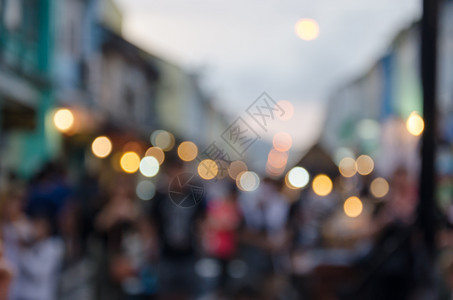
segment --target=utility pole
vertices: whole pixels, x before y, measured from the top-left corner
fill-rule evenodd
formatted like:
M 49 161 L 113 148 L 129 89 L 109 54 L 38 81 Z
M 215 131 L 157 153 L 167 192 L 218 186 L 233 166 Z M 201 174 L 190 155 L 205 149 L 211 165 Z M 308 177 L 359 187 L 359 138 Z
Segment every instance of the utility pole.
M 424 236 L 424 242 L 430 258 L 434 258 L 435 250 L 435 235 L 437 219 L 436 212 L 435 189 L 436 185 L 435 154 L 436 150 L 437 120 L 437 61 L 438 22 L 439 8 L 439 0 L 423 0 L 423 14 L 421 26 L 421 77 L 423 92 L 423 114 L 425 125 L 424 131 L 422 136 L 421 155 L 421 169 L 419 189 L 418 224 Z

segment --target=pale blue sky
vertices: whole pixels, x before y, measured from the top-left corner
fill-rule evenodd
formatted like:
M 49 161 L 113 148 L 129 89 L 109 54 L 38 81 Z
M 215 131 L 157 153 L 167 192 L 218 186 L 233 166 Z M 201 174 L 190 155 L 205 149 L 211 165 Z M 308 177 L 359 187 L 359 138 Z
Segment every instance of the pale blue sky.
M 296 105 L 296 116 L 285 126 L 302 148 L 314 140 L 322 127 L 324 101 L 333 89 L 364 71 L 383 53 L 394 35 L 401 29 L 417 19 L 420 14 L 421 0 L 317 0 L 313 1 L 277 0 L 130 0 L 116 0 L 124 15 L 123 34 L 132 42 L 188 69 L 203 69 L 203 86 L 215 95 L 218 106 L 234 115 L 240 114 L 264 90 L 276 100 L 288 100 Z M 300 18 L 313 18 L 319 23 L 320 31 L 319 38 L 309 42 L 301 40 L 294 34 L 294 25 Z M 316 128 L 311 132 L 297 130 L 302 127 Z

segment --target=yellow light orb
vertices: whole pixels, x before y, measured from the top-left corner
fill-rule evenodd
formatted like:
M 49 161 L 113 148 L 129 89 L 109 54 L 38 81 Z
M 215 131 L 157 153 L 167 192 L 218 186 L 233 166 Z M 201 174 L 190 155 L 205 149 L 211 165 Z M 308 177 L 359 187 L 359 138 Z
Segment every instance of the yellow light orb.
M 418 136 L 423 132 L 424 128 L 424 121 L 422 117 L 414 111 L 414 112 L 411 113 L 406 122 L 406 127 L 409 133 L 415 136 Z
M 177 150 L 178 155 L 182 161 L 191 161 L 195 159 L 197 157 L 198 153 L 198 149 L 196 145 L 192 142 L 188 141 L 185 141 L 180 144 Z
M 355 175 L 357 171 L 356 165 L 356 161 L 352 158 L 350 157 L 346 157 L 342 159 L 341 160 L 339 164 L 339 170 L 342 176 L 347 177 L 351 177 Z
M 362 175 L 366 175 L 370 174 L 373 171 L 374 167 L 374 162 L 372 158 L 370 156 L 366 155 L 362 155 L 357 158 L 356 163 L 357 172 Z
M 319 26 L 317 22 L 315 20 L 311 19 L 301 19 L 296 23 L 295 27 L 296 35 L 303 40 L 310 41 L 316 39 L 319 35 Z
M 228 169 L 229 176 L 234 180 L 236 180 L 237 176 L 242 172 L 244 172 L 248 170 L 248 168 L 246 164 L 242 161 L 238 161 L 240 160 L 236 161 L 233 161 L 230 165 Z
M 140 163 L 140 158 L 138 154 L 134 152 L 126 152 L 121 156 L 120 161 L 120 165 L 123 171 L 127 173 L 134 173 L 139 169 Z
M 313 179 L 312 186 L 313 190 L 317 195 L 321 196 L 325 196 L 329 195 L 332 190 L 333 186 L 332 180 L 326 175 L 324 174 L 319 174 Z
M 345 214 L 349 217 L 354 218 L 358 216 L 362 213 L 363 209 L 363 205 L 361 200 L 357 197 L 355 196 L 351 196 L 345 201 L 343 206 Z
M 371 182 L 370 189 L 371 192 L 374 197 L 379 198 L 385 197 L 389 191 L 389 185 L 387 181 L 383 178 L 381 177 L 377 177 L 379 178 L 376 178 Z
M 145 154 L 145 156 L 152 156 L 156 158 L 160 165 L 164 162 L 165 156 L 165 155 L 162 149 L 158 147 L 152 147 L 148 148 Z
M 279 132 L 275 134 L 273 138 L 273 145 L 276 150 L 281 152 L 285 152 L 289 150 L 291 148 L 292 144 L 292 139 L 291 135 L 286 132 Z
M 100 158 L 104 158 L 108 156 L 111 153 L 112 149 L 112 144 L 109 138 L 105 136 L 98 136 L 93 142 L 91 146 L 92 151 L 94 155 Z
M 292 189 L 297 189 L 305 187 L 308 184 L 309 180 L 309 175 L 308 171 L 304 168 L 300 167 L 294 167 L 288 172 L 286 177 L 285 178 L 285 182 L 288 187 Z
M 217 176 L 219 167 L 218 166 L 215 161 L 214 161 L 210 159 L 206 159 L 202 161 L 201 161 L 198 166 L 198 173 L 200 177 L 206 180 L 210 180 Z
M 67 132 L 71 129 L 74 124 L 74 116 L 72 112 L 68 109 L 60 109 L 55 112 L 55 113 L 53 117 L 53 121 L 56 128 L 61 132 Z

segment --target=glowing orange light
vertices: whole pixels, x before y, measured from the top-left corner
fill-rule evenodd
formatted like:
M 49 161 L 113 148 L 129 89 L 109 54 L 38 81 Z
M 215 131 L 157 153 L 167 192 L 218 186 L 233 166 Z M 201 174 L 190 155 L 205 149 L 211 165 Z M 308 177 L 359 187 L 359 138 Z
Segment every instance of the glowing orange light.
M 273 140 L 273 145 L 275 149 L 281 152 L 285 152 L 289 150 L 291 148 L 292 144 L 292 139 L 291 135 L 285 132 L 279 132 L 275 134 Z
M 201 161 L 198 166 L 198 173 L 200 177 L 206 180 L 208 180 L 212 179 L 217 176 L 219 167 L 218 166 L 215 161 L 214 161 L 210 159 L 206 159 L 202 161 Z
M 111 153 L 112 149 L 112 144 L 109 138 L 105 136 L 99 136 L 93 141 L 92 146 L 92 151 L 94 155 L 100 158 L 104 158 L 108 156 Z
M 332 191 L 333 185 L 332 181 L 331 180 L 327 175 L 323 174 L 319 174 L 313 179 L 312 186 L 313 190 L 317 195 L 322 196 L 327 196 Z
M 277 169 L 285 167 L 287 163 L 288 158 L 288 154 L 285 152 L 281 152 L 274 149 L 273 149 L 269 152 L 268 159 L 268 164 L 274 168 L 278 168 Z
M 127 173 L 135 173 L 139 168 L 140 162 L 140 158 L 138 154 L 134 152 L 125 152 L 121 157 L 120 161 L 120 165 L 123 171 Z
M 145 156 L 152 156 L 156 158 L 160 165 L 162 164 L 165 158 L 165 155 L 162 149 L 158 147 L 152 147 L 148 148 L 145 154 Z
M 363 205 L 361 201 L 358 197 L 354 196 L 350 197 L 345 201 L 343 206 L 345 214 L 349 217 L 354 218 L 358 216 L 362 213 L 363 207 Z
M 198 149 L 196 145 L 192 142 L 188 141 L 185 141 L 180 144 L 177 150 L 178 154 L 179 157 L 184 161 L 191 161 L 195 159 L 198 154 Z

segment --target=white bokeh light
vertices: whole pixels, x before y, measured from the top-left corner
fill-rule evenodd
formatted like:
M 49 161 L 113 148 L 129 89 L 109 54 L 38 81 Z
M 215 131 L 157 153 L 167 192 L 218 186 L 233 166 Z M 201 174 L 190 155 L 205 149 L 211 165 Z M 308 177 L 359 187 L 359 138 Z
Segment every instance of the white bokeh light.
M 159 169 L 159 164 L 158 160 L 155 157 L 151 156 L 147 156 L 141 159 L 139 170 L 140 169 L 141 174 L 147 177 L 152 177 L 156 175 L 158 173 Z
M 308 171 L 304 168 L 300 167 L 293 167 L 288 173 L 288 180 L 291 185 L 295 188 L 302 188 L 306 186 L 308 184 L 309 180 L 309 175 Z

